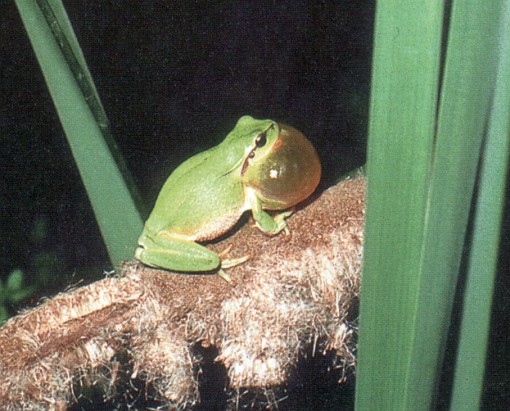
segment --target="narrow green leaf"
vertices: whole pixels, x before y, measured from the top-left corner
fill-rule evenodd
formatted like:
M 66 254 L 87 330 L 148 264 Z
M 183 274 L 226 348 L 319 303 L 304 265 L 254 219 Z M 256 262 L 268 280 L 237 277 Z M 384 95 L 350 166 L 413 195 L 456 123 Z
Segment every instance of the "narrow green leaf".
M 81 90 L 85 99 L 99 126 L 112 155 L 124 179 L 138 210 L 146 211 L 141 200 L 140 194 L 111 133 L 108 119 L 104 109 L 82 52 L 61 0 L 37 0 L 37 3 L 47 22 L 73 74 L 75 79 Z M 73 144 L 72 138 L 68 143 Z
M 108 135 L 106 119 L 93 85 L 82 55 L 72 32 L 72 28 L 60 0 L 43 1 L 29 0 L 15 0 L 54 102 L 90 200 L 100 229 L 111 259 L 114 264 L 122 260 L 132 258 L 136 240 L 142 228 L 142 221 L 126 181 L 130 181 L 123 167 L 117 164 L 108 144 Z M 42 5 L 42 10 L 37 3 Z
M 443 2 L 438 0 L 426 2 L 403 0 L 377 2 L 367 167 L 368 183 L 364 270 L 362 279 L 359 348 L 357 372 L 356 410 L 406 410 L 406 396 L 408 389 L 409 360 L 413 347 L 412 337 L 414 329 L 422 247 L 432 149 L 433 145 L 439 85 L 438 80 L 442 24 Z
M 479 179 L 479 186 L 470 256 L 464 300 L 463 314 L 455 373 L 451 410 L 480 409 L 480 399 L 482 391 L 490 323 L 490 315 L 497 261 L 500 231 L 504 201 L 506 176 L 508 168 L 510 131 L 510 2 L 506 2 L 501 14 L 499 40 L 499 62 L 494 95 Z
M 3 324 L 9 317 L 8 311 L 7 311 L 6 307 L 2 304 L 0 304 L 0 325 L 4 325 Z
M 84 57 L 61 0 L 35 0 L 44 17 L 61 51 L 95 118 L 98 124 L 104 132 L 108 132 L 109 123 Z

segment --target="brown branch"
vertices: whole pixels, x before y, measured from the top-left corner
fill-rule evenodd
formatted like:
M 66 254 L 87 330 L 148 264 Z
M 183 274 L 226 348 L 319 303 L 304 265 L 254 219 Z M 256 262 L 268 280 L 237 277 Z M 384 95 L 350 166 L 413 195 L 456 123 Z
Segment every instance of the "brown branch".
M 8 321 L 0 330 L 0 409 L 64 409 L 75 401 L 74 387 L 101 383 L 113 391 L 120 371 L 130 369 L 130 377 L 144 379 L 163 404 L 184 408 L 199 401 L 195 368 L 200 365 L 191 348 L 198 343 L 203 347 L 215 346 L 219 354 L 216 359 L 225 365 L 228 375 L 228 383 L 231 389 L 262 388 L 284 384 L 294 368 L 300 355 L 308 350 L 335 350 L 337 363 L 346 368 L 354 366 L 352 330 L 347 320 L 348 309 L 358 294 L 363 232 L 365 179 L 357 176 L 328 190 L 288 219 L 291 236 L 280 235 L 270 239 L 247 223 L 233 235 L 210 247 L 220 251 L 232 245 L 230 257 L 251 255 L 253 259 L 228 271 L 234 281 L 230 285 L 216 275 L 185 275 L 150 269 L 135 262 L 125 263 L 116 275 L 84 287 L 63 293 Z

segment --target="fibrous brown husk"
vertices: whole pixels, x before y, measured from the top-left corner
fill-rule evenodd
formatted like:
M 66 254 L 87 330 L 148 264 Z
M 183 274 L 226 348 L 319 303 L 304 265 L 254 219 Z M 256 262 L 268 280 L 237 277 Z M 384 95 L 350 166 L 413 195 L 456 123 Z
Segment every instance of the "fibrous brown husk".
M 303 352 L 335 351 L 336 364 L 345 370 L 354 366 L 352 323 L 348 323 L 349 308 L 358 296 L 363 234 L 365 178 L 358 176 L 342 182 L 318 196 L 287 220 L 292 235 L 266 236 L 248 223 L 230 237 L 210 247 L 218 251 L 232 247 L 228 257 L 253 256 L 248 262 L 228 270 L 233 280 L 230 284 L 216 275 L 186 275 L 151 269 L 135 262 L 124 263 L 116 275 L 83 287 L 62 293 L 11 319 L 0 330 L 0 408 L 8 410 L 21 409 L 65 409 L 76 400 L 76 390 L 83 386 L 101 384 L 112 394 L 122 370 L 129 370 L 128 378 L 144 380 L 151 389 L 151 394 L 168 407 L 187 408 L 199 401 L 197 371 L 201 366 L 200 359 L 193 354 L 193 346 L 216 347 L 218 354 L 215 360 L 225 364 L 228 380 L 224 382 L 233 390 L 264 389 L 285 384 Z

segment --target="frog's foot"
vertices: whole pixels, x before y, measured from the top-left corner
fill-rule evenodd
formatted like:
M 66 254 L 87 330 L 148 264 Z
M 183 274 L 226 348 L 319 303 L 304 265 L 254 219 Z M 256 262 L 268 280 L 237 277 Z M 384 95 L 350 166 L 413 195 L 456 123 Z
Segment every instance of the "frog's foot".
M 221 262 L 221 268 L 230 268 L 236 266 L 245 262 L 249 260 L 250 256 L 247 255 L 245 256 L 233 259 L 222 259 Z
M 220 268 L 217 273 L 221 278 L 230 283 L 232 278 L 222 269 L 226 268 L 230 268 L 243 263 L 250 259 L 249 255 L 233 259 L 223 259 L 223 257 L 227 255 L 230 251 L 232 249 L 232 245 L 229 246 L 217 255 L 220 257 L 221 264 L 220 262 Z
M 274 221 L 278 224 L 279 227 L 283 226 L 283 229 L 280 228 L 278 232 L 275 234 L 277 234 L 283 231 L 284 235 L 285 235 L 286 241 L 289 241 L 291 237 L 291 232 L 285 220 L 291 215 L 294 213 L 294 208 L 291 209 L 285 212 L 283 212 L 279 214 L 274 217 Z
M 253 216 L 255 220 L 255 226 L 259 229 L 266 234 L 270 236 L 274 236 L 285 230 L 286 236 L 290 233 L 285 220 L 295 211 L 291 208 L 290 210 L 282 212 L 273 216 L 265 211 L 264 210 L 252 211 Z
M 222 278 L 229 283 L 232 281 L 230 276 L 222 269 L 225 268 L 229 268 L 243 263 L 250 259 L 250 256 L 243 256 L 243 257 L 232 259 L 222 259 L 221 262 L 221 267 L 218 271 L 217 274 Z M 226 253 L 225 252 L 225 251 L 221 253 L 222 254 Z
M 217 274 L 228 283 L 231 283 L 231 278 L 226 272 L 221 269 L 220 269 Z
M 294 208 L 292 208 L 284 212 L 278 214 L 274 217 L 274 221 L 278 224 L 284 223 L 285 219 L 286 219 L 295 212 Z
M 229 244 L 229 246 L 219 253 L 218 254 L 219 257 L 221 261 L 221 263 L 220 267 L 223 268 L 229 268 L 243 263 L 250 259 L 251 257 L 247 255 L 245 256 L 233 259 L 226 259 L 222 258 L 225 257 L 231 250 L 233 246 Z
M 285 237 L 284 241 L 287 242 L 292 238 L 292 235 L 290 230 L 287 225 L 285 227 L 283 231 Z
M 229 253 L 233 247 L 233 246 L 234 245 L 230 244 L 222 251 L 218 253 L 219 258 L 221 259 Z

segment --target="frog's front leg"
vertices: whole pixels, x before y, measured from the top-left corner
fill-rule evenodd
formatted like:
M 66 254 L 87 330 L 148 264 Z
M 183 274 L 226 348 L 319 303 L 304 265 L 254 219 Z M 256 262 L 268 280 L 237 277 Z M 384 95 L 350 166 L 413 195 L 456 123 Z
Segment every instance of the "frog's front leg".
M 285 211 L 277 214 L 273 216 L 263 210 L 261 203 L 257 197 L 249 192 L 248 199 L 252 213 L 254 219 L 258 228 L 262 231 L 270 235 L 275 235 L 284 230 L 288 233 L 287 225 L 285 219 L 289 217 L 293 212 L 293 210 Z
M 230 260 L 222 260 L 217 253 L 203 246 L 192 241 L 168 235 L 159 235 L 153 237 L 143 234 L 138 241 L 139 245 L 135 253 L 135 257 L 147 265 L 165 269 L 186 272 L 205 272 L 218 270 L 220 275 L 225 278 L 229 277 L 220 269 L 230 267 L 245 262 L 248 258 L 242 258 Z

